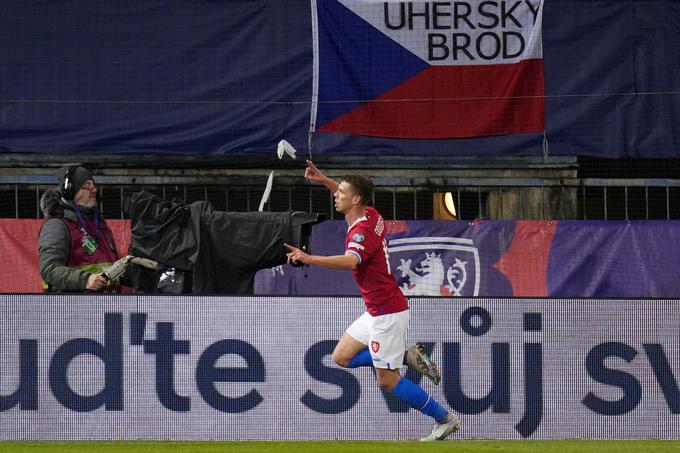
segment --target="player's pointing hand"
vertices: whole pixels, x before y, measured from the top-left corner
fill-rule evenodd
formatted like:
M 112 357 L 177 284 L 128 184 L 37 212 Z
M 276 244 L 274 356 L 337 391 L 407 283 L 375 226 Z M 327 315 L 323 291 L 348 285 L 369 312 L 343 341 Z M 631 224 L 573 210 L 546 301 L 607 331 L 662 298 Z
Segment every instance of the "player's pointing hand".
M 291 251 L 287 255 L 287 262 L 296 264 L 300 262 L 307 265 L 309 255 L 305 253 L 299 249 L 284 242 L 285 247 Z

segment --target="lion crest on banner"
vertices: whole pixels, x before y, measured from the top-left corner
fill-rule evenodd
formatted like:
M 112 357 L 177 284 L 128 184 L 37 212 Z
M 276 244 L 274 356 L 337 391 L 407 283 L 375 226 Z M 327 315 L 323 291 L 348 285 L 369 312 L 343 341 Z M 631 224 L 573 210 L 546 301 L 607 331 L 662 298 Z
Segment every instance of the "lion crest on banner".
M 405 296 L 449 296 L 478 295 L 479 289 L 479 256 L 477 248 L 473 246 L 472 240 L 463 238 L 433 238 L 420 237 L 390 240 L 388 249 L 389 255 L 400 261 L 396 268 L 398 272 L 395 276 L 400 284 L 400 288 Z M 473 288 L 465 289 L 472 284 Z

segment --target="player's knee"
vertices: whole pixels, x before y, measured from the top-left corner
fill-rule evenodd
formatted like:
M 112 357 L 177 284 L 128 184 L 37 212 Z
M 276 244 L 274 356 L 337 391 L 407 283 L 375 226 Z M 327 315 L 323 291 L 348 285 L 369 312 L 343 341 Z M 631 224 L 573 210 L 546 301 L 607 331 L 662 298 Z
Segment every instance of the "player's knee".
M 390 392 L 394 389 L 395 385 L 395 384 L 392 379 L 378 379 L 377 382 L 378 386 L 383 390 Z
M 332 355 L 332 361 L 336 364 L 341 367 L 346 368 L 348 367 L 351 360 L 352 359 L 338 352 L 334 351 Z
M 376 369 L 376 378 L 378 386 L 382 389 L 386 391 L 391 392 L 397 384 L 401 378 L 398 370 L 394 370 Z

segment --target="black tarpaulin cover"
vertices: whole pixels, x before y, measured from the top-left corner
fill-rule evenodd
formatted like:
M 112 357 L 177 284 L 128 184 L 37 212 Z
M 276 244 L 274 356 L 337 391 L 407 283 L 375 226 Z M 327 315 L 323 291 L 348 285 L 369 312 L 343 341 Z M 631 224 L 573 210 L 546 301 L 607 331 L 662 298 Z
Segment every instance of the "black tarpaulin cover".
M 249 294 L 253 292 L 254 275 L 260 269 L 277 266 L 286 262 L 285 242 L 307 249 L 312 225 L 324 220 L 324 216 L 299 212 L 227 212 L 214 210 L 209 202 L 201 201 L 188 204 L 175 200 L 171 201 L 163 200 L 148 192 L 143 191 L 126 196 L 124 208 L 131 218 L 132 238 L 130 254 L 152 259 L 166 266 L 185 270 L 193 273 L 192 292 L 198 294 Z

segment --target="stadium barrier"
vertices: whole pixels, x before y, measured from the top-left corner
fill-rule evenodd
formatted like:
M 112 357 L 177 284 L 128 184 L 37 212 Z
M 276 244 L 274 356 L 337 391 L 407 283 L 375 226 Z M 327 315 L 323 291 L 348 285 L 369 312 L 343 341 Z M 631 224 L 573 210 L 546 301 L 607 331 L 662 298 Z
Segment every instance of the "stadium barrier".
M 223 439 L 227 440 L 350 439 L 415 439 L 429 432 L 432 421 L 379 389 L 369 368 L 346 370 L 332 364 L 329 356 L 344 328 L 363 311 L 360 298 L 144 296 L 126 295 L 4 295 L 0 298 L 0 439 Z M 462 419 L 461 438 L 680 438 L 680 349 L 678 300 L 412 298 L 410 342 L 422 341 L 442 370 L 443 380 L 438 387 L 410 370 L 405 373 L 457 412 Z
M 475 221 L 387 221 L 387 249 L 392 274 L 406 296 L 489 297 L 581 297 L 674 298 L 680 294 L 680 280 L 676 277 L 680 264 L 680 221 L 669 221 L 602 222 L 598 221 Z M 0 254 L 8 264 L 0 267 L 0 293 L 26 293 L 43 291 L 39 272 L 37 242 L 42 220 L 0 219 Z M 254 294 L 260 296 L 293 295 L 358 296 L 359 292 L 350 272 L 339 272 L 315 266 L 295 267 L 284 265 L 258 271 L 255 277 Z M 311 251 L 319 255 L 335 255 L 344 253 L 343 243 L 347 230 L 346 221 L 325 221 L 313 228 Z M 132 239 L 128 220 L 112 220 L 107 222 L 112 229 L 119 252 L 128 251 Z

